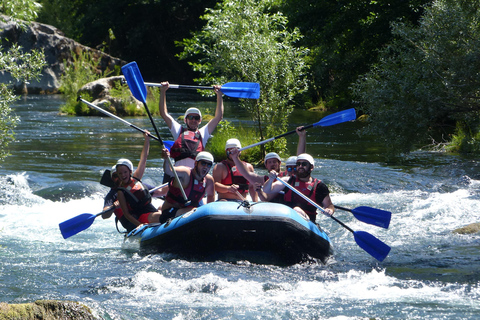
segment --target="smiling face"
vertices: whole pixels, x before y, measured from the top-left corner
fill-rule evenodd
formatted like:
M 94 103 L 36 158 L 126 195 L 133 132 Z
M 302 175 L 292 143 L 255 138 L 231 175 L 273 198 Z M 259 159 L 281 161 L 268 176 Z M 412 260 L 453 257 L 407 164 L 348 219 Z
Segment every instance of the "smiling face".
M 185 123 L 186 123 L 188 128 L 192 130 L 196 130 L 201 122 L 201 116 L 197 114 L 188 114 L 185 118 Z
M 127 166 L 121 165 L 117 165 L 117 173 L 123 185 L 124 184 L 128 184 L 129 180 L 130 180 L 131 172 Z

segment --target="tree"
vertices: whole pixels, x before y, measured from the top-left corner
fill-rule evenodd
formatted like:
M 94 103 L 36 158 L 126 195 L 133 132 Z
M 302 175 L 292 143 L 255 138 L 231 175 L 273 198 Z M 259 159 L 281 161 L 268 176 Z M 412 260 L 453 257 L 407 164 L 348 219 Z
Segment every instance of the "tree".
M 300 43 L 311 50 L 310 63 L 312 67 L 310 73 L 311 85 L 306 100 L 325 100 L 331 107 L 343 107 L 350 106 L 351 98 L 348 88 L 362 74 L 369 71 L 371 65 L 377 61 L 378 50 L 393 39 L 389 23 L 399 20 L 416 23 L 421 15 L 421 6 L 432 0 L 342 0 L 282 0 L 282 10 L 288 18 L 290 25 L 297 27 L 304 36 Z
M 26 53 L 22 52 L 22 48 L 14 44 L 6 51 L 0 42 L 0 72 L 5 72 L 10 74 L 15 80 L 19 80 L 23 82 L 33 79 L 38 80 L 41 71 L 45 65 L 45 58 L 43 52 L 34 50 Z M 0 161 L 9 155 L 7 148 L 9 144 L 14 138 L 14 129 L 18 121 L 17 117 L 11 113 L 11 104 L 18 98 L 14 93 L 10 83 L 0 83 Z M 30 20 L 35 18 L 38 7 L 38 3 L 30 0 L 0 1 L 0 13 L 12 15 L 11 19 L 22 27 L 24 22 L 17 19 L 26 19 Z M 0 19 L 9 19 L 1 15 Z
M 199 17 L 203 14 L 206 8 L 215 4 L 217 0 L 68 0 L 41 0 L 43 8 L 39 15 L 38 21 L 53 25 L 63 31 L 67 37 L 71 38 L 87 46 L 99 49 L 109 54 L 127 61 L 136 61 L 145 79 L 153 82 L 166 81 L 187 84 L 191 82 L 194 76 L 187 63 L 174 58 L 181 50 L 175 46 L 175 41 L 189 36 L 191 31 L 200 30 L 204 23 Z
M 307 68 L 306 59 L 308 52 L 305 48 L 295 46 L 301 37 L 298 29 L 288 30 L 287 25 L 288 21 L 282 13 L 276 12 L 273 1 L 245 0 L 225 0 L 214 9 L 208 9 L 206 14 L 202 18 L 208 22 L 201 31 L 194 33 L 192 38 L 186 39 L 180 43 L 185 49 L 179 58 L 189 59 L 192 68 L 202 75 L 196 81 L 207 84 L 224 83 L 228 81 L 260 82 L 261 93 L 259 101 L 245 100 L 241 101 L 241 105 L 247 110 L 257 124 L 258 133 L 261 139 L 274 136 L 278 133 L 286 131 L 289 114 L 293 111 L 292 100 L 298 94 L 307 89 L 307 82 L 306 76 Z M 266 146 L 268 151 L 284 152 L 286 145 L 285 139 L 280 139 Z
M 378 137 L 388 148 L 391 154 L 407 153 L 421 145 L 429 142 L 439 129 L 443 129 L 451 122 L 459 122 L 473 138 L 478 132 L 480 105 L 480 23 L 480 0 L 438 0 L 427 7 L 418 27 L 403 23 L 393 23 L 393 34 L 398 38 L 380 52 L 380 62 L 353 85 L 353 93 L 360 103 L 360 107 L 369 117 L 369 123 L 364 132 Z

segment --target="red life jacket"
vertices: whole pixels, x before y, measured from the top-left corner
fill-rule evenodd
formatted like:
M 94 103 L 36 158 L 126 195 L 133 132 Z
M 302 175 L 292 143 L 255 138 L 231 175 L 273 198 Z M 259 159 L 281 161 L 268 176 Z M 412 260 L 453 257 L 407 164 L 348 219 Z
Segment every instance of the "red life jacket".
M 204 147 L 202 142 L 202 138 L 199 130 L 194 131 L 188 130 L 183 127 L 182 126 L 181 133 L 175 141 L 170 150 L 171 157 L 176 161 L 178 161 L 186 158 L 190 158 L 194 159 L 199 152 L 204 151 Z
M 191 169 L 190 177 L 190 181 L 188 185 L 184 190 L 188 200 L 192 201 L 191 202 L 190 206 L 198 207 L 200 202 L 203 198 L 206 192 L 206 179 L 204 178 L 200 181 L 196 180 L 192 171 L 196 169 Z M 173 185 L 174 181 L 173 179 L 169 185 L 169 189 L 166 196 L 166 201 L 172 203 L 176 203 L 180 205 L 180 207 L 185 207 L 186 202 L 183 197 L 180 188 Z
M 288 176 L 288 171 L 284 171 L 280 172 L 277 176 L 280 177 Z
M 249 182 L 246 178 L 242 176 L 235 166 L 230 166 L 230 165 L 227 160 L 224 160 L 220 163 L 222 163 L 227 167 L 228 171 L 228 173 L 226 177 L 219 182 L 223 184 L 228 185 L 237 184 L 239 187 L 239 192 L 245 192 L 248 190 L 249 186 Z
M 136 217 L 140 216 L 142 214 L 156 211 L 155 207 L 151 203 L 151 196 L 149 192 L 147 187 L 139 180 L 135 178 L 131 178 L 129 184 L 125 187 L 118 187 L 117 189 L 124 192 L 128 208 L 131 214 Z
M 315 222 L 316 216 L 316 207 L 312 205 L 288 188 L 285 190 L 284 199 L 284 203 L 288 206 L 292 207 L 298 206 L 304 210 L 310 218 L 311 221 Z M 307 182 L 301 181 L 296 182 L 296 177 L 292 176 L 288 181 L 289 184 L 306 196 L 315 202 L 315 196 L 317 185 L 322 181 L 315 178 L 311 182 Z

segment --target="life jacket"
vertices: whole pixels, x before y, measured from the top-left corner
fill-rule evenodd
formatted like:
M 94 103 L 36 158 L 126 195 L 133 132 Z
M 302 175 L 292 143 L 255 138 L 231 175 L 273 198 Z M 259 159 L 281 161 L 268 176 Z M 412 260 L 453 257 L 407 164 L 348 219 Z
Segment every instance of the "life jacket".
M 130 179 L 129 184 L 125 187 L 119 187 L 116 189 L 124 192 L 128 208 L 131 214 L 136 217 L 140 216 L 142 214 L 156 211 L 155 207 L 151 203 L 152 198 L 149 192 L 147 187 L 139 180 L 134 177 Z
M 239 192 L 244 193 L 248 190 L 249 186 L 249 182 L 246 178 L 242 176 L 235 166 L 230 166 L 229 162 L 226 160 L 221 161 L 228 169 L 228 173 L 226 177 L 219 182 L 225 185 L 230 185 L 235 184 L 239 186 Z
M 276 176 L 281 177 L 288 176 L 288 171 L 287 172 L 286 170 L 281 172 Z
M 192 202 L 189 206 L 199 207 L 199 202 L 203 199 L 206 191 L 206 180 L 204 177 L 200 182 L 194 178 L 193 170 L 196 170 L 192 168 L 190 175 L 190 180 L 188 186 L 184 190 L 188 200 Z M 178 203 L 181 207 L 185 207 L 185 203 L 188 201 L 185 201 L 181 192 L 180 188 L 174 186 L 174 180 L 172 180 L 169 185 L 169 189 L 165 198 L 165 200 L 171 203 Z
M 285 192 L 284 199 L 284 203 L 288 206 L 292 207 L 298 206 L 304 210 L 310 218 L 311 221 L 315 222 L 316 216 L 316 207 L 312 205 L 288 188 Z M 296 182 L 296 177 L 292 176 L 288 181 L 289 184 L 306 196 L 315 202 L 315 196 L 317 185 L 322 181 L 315 178 L 311 182 L 307 182 L 301 181 Z
M 197 129 L 195 132 L 182 127 L 180 134 L 173 144 L 170 150 L 170 154 L 173 159 L 177 161 L 187 158 L 195 159 L 196 155 L 200 152 L 204 150 L 202 139 L 200 132 Z

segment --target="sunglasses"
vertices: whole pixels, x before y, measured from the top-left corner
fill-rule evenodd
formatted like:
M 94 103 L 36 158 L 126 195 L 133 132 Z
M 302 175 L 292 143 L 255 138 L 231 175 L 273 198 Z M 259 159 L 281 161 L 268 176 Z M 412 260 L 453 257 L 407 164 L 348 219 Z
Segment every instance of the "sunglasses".
M 288 173 L 289 172 L 292 171 L 296 171 L 296 167 L 290 166 L 288 167 L 287 168 Z
M 307 167 L 310 163 L 306 161 L 302 162 L 297 162 L 296 164 L 297 168 L 299 166 Z
M 209 168 L 212 167 L 213 162 L 212 164 L 212 162 L 209 162 L 202 160 L 201 159 L 200 164 L 203 166 L 205 166 Z
M 189 120 L 195 120 L 199 121 L 200 120 L 200 116 L 198 115 L 187 115 L 186 119 L 187 118 Z

